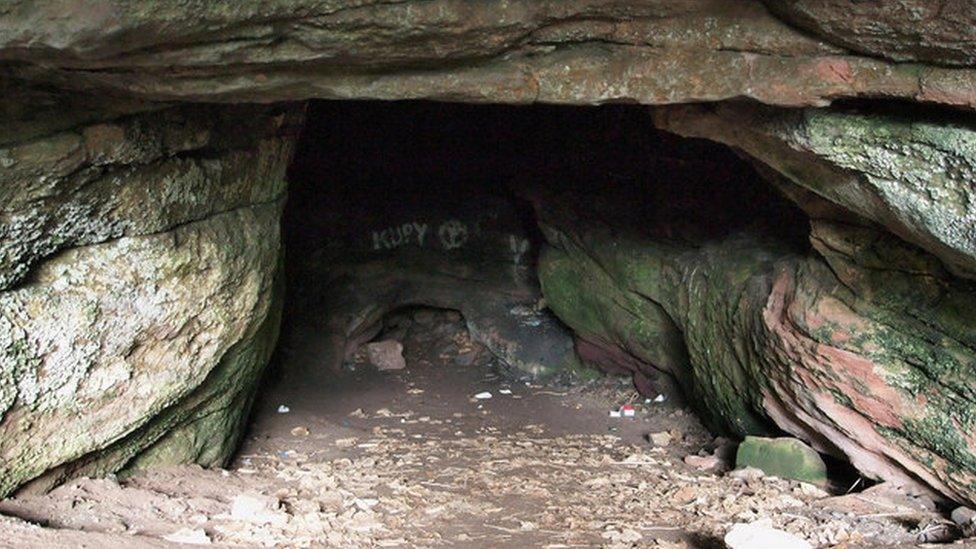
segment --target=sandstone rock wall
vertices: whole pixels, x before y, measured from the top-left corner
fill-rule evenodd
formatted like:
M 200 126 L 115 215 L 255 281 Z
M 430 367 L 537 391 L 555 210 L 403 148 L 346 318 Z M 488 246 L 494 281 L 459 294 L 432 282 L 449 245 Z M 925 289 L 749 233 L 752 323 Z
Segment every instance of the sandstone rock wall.
M 739 230 L 698 244 L 643 234 L 594 221 L 601 216 L 551 214 L 545 218 L 549 247 L 539 266 L 544 293 L 553 310 L 589 343 L 630 358 L 634 369 L 671 371 L 712 426 L 744 436 L 782 429 L 807 441 L 820 450 L 848 460 L 866 475 L 973 502 L 976 442 L 971 437 L 976 410 L 973 390 L 976 368 L 976 288 L 971 279 L 972 212 L 971 129 L 962 119 L 937 124 L 928 119 L 840 111 L 789 111 L 725 106 L 664 108 L 656 111 L 656 122 L 671 130 L 726 142 L 749 154 L 774 185 L 804 209 L 809 217 L 810 250 L 787 245 L 776 233 Z M 542 203 L 539 210 L 560 212 L 560 206 Z M 618 218 L 629 205 L 616 204 Z
M 780 427 L 850 460 L 870 475 L 910 482 L 973 504 L 976 445 L 972 440 L 974 223 L 972 121 L 960 114 L 976 107 L 971 2 L 797 0 L 540 1 L 532 0 L 161 2 L 150 0 L 10 0 L 0 11 L 0 303 L 0 495 L 34 479 L 40 488 L 66 475 L 177 461 L 219 462 L 230 451 L 257 375 L 274 340 L 278 215 L 295 114 L 287 108 L 180 106 L 171 102 L 275 102 L 313 98 L 423 98 L 478 102 L 591 104 L 615 101 L 662 104 L 736 101 L 736 105 L 659 111 L 656 122 L 672 131 L 722 141 L 744 152 L 811 216 L 810 250 L 731 233 L 693 249 L 669 239 L 637 238 L 555 218 L 547 220 L 550 248 L 541 271 L 554 310 L 579 333 L 584 349 L 636 371 L 652 367 L 673 373 L 714 424 L 742 433 Z M 825 107 L 841 99 L 904 100 L 902 114 L 827 108 L 788 111 L 742 106 L 741 99 L 783 107 Z M 916 103 L 959 108 L 939 115 L 907 108 Z
M 0 25 L 0 59 L 9 61 L 13 76 L 66 88 L 81 87 L 152 99 L 240 101 L 275 101 L 309 98 L 417 98 L 516 103 L 532 102 L 593 103 L 618 100 L 660 104 L 746 98 L 777 105 L 822 105 L 842 97 L 894 97 L 967 106 L 976 106 L 976 77 L 970 69 L 893 62 L 850 52 L 843 45 L 865 43 L 861 37 L 836 41 L 837 32 L 826 32 L 827 40 L 816 39 L 773 17 L 759 0 L 661 0 L 638 2 L 611 0 L 451 0 L 425 1 L 317 0 L 223 3 L 217 2 L 161 3 L 150 0 L 17 0 L 5 6 Z M 941 28 L 915 25 L 891 12 L 886 20 L 900 20 L 936 42 Z M 954 52 L 974 52 L 963 24 L 958 24 Z M 874 8 L 862 20 L 885 11 Z M 858 50 L 874 53 L 874 45 Z
M 0 495 L 33 480 L 41 487 L 67 474 L 116 472 L 148 448 L 141 461 L 219 463 L 232 451 L 259 374 L 270 355 L 276 333 L 276 280 L 281 249 L 278 223 L 284 196 L 283 178 L 294 136 L 296 109 L 181 107 L 94 124 L 5 146 L 0 219 L 0 420 Z

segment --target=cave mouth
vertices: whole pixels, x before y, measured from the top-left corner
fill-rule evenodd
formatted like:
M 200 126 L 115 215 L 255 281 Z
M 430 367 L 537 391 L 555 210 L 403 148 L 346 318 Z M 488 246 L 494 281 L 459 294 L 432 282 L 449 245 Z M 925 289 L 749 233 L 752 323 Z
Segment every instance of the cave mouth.
M 360 346 L 373 338 L 388 315 L 402 307 L 423 306 L 460 311 L 474 337 L 514 372 L 541 378 L 556 373 L 574 375 L 593 367 L 616 373 L 630 373 L 616 361 L 584 351 L 581 361 L 569 329 L 546 307 L 537 275 L 539 253 L 546 247 L 545 226 L 556 218 L 604 226 L 612 232 L 696 249 L 744 233 L 776 241 L 799 254 L 806 253 L 809 229 L 806 215 L 763 179 L 751 163 L 728 147 L 707 140 L 684 138 L 654 128 L 648 108 L 635 105 L 605 105 L 600 107 L 476 105 L 420 101 L 312 101 L 288 174 L 289 197 L 283 218 L 287 287 L 281 341 L 275 376 L 295 367 L 315 376 L 340 372 Z M 640 376 L 634 382 L 649 397 L 664 389 L 679 393 L 667 376 Z
M 606 383 L 623 383 L 639 402 L 665 401 L 677 410 L 685 403 L 680 384 L 655 364 L 639 364 L 639 357 L 606 352 L 579 337 L 547 307 L 537 273 L 540 254 L 547 246 L 546 226 L 555 218 L 602 226 L 622 239 L 630 235 L 692 250 L 745 233 L 771 240 L 802 255 L 807 250 L 807 218 L 762 178 L 753 166 L 730 148 L 709 141 L 684 138 L 655 129 L 646 107 L 621 105 L 593 107 L 472 105 L 419 101 L 395 102 L 313 101 L 308 108 L 306 122 L 288 173 L 289 197 L 284 215 L 286 294 L 279 346 L 261 391 L 250 439 L 270 436 L 263 425 L 292 425 L 287 421 L 265 421 L 283 408 L 315 409 L 315 403 L 329 401 L 352 407 L 341 414 L 329 407 L 330 421 L 349 422 L 358 394 L 375 408 L 388 409 L 379 402 L 402 402 L 421 379 L 440 376 L 454 380 L 434 390 L 442 401 L 466 407 L 478 393 L 493 392 L 479 384 L 532 387 L 585 385 L 607 373 Z M 548 419 L 570 429 L 559 413 Z M 246 441 L 242 457 L 256 450 Z M 633 431 L 635 443 L 648 433 Z

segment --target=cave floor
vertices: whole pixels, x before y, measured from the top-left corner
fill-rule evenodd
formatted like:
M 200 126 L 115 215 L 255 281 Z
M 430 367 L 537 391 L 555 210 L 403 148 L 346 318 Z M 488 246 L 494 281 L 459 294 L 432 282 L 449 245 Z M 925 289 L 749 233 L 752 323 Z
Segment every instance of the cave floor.
M 238 456 L 226 471 L 186 467 L 137 473 L 125 479 L 78 479 L 42 496 L 23 496 L 0 503 L 0 547 L 164 547 L 180 542 L 235 546 L 293 546 L 634 547 L 723 547 L 721 539 L 732 524 L 765 519 L 818 545 L 861 546 L 911 544 L 938 533 L 942 517 L 895 495 L 876 490 L 836 498 L 797 482 L 702 470 L 685 462 L 686 455 L 708 455 L 723 442 L 708 435 L 689 412 L 667 401 L 658 403 L 642 400 L 626 381 L 609 377 L 577 384 L 527 382 L 499 369 L 485 351 L 469 340 L 460 320 L 423 326 L 416 323 L 403 334 L 407 369 L 380 372 L 358 355 L 342 376 L 288 374 L 270 384 L 256 404 L 255 418 Z M 610 418 L 608 411 L 633 402 L 636 418 Z M 491 399 L 473 398 L 480 392 L 491 392 Z M 647 440 L 655 432 L 659 446 Z

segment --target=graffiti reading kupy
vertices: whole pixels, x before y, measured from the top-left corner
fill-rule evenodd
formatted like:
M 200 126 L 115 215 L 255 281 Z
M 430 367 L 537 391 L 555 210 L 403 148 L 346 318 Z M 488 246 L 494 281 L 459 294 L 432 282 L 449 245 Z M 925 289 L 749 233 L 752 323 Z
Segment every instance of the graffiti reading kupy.
M 372 231 L 373 250 L 392 250 L 412 242 L 415 236 L 418 245 L 424 247 L 425 238 L 429 227 L 426 223 L 409 222 L 400 226 L 392 227 L 379 231 Z
M 371 231 L 373 251 L 392 250 L 415 242 L 419 247 L 424 247 L 427 241 L 426 237 L 430 226 L 426 223 L 411 222 L 377 231 Z M 452 219 L 441 224 L 437 230 L 437 235 L 443 248 L 449 250 L 460 248 L 466 243 L 469 237 L 469 230 L 466 224 L 456 219 Z
M 455 219 L 452 219 L 442 224 L 438 230 L 438 235 L 442 244 L 445 249 L 450 250 L 462 247 L 468 239 L 468 229 L 465 224 Z

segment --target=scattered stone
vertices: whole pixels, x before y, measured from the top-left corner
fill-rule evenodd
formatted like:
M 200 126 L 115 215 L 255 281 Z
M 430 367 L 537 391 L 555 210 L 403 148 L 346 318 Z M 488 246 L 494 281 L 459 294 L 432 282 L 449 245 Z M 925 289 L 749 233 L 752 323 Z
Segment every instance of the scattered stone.
M 725 536 L 724 541 L 729 549 L 759 549 L 763 548 L 790 549 L 812 549 L 812 544 L 792 534 L 772 527 L 769 520 L 761 520 L 751 523 L 736 523 Z
M 713 455 L 706 456 L 688 455 L 683 459 L 686 464 L 702 471 L 711 472 L 717 471 L 721 469 L 723 464 L 720 459 Z
M 379 499 L 369 498 L 356 498 L 353 502 L 356 508 L 362 511 L 367 511 L 373 508 L 379 503 Z
M 651 433 L 648 436 L 649 441 L 655 446 L 660 447 L 664 447 L 670 445 L 673 439 L 672 435 L 666 431 Z
M 259 494 L 242 494 L 233 498 L 231 505 L 230 517 L 234 519 L 252 523 L 267 524 L 278 524 L 287 519 L 280 510 L 280 502 L 278 498 Z
M 486 392 L 481 392 L 475 395 L 474 396 L 475 399 L 482 400 L 491 399 L 492 397 L 492 393 L 490 392 L 484 391 Z
M 635 530 L 626 528 L 622 529 L 612 528 L 607 528 L 609 529 L 602 534 L 602 537 L 616 544 L 632 544 L 641 540 L 643 536 Z
M 393 340 L 384 340 L 366 344 L 367 355 L 370 363 L 374 365 L 380 371 L 399 370 L 406 367 L 406 362 L 403 356 L 403 345 L 399 341 Z
M 672 496 L 672 500 L 680 504 L 687 504 L 695 501 L 698 497 L 698 490 L 692 485 L 687 485 L 678 489 Z
M 309 431 L 305 426 L 300 426 L 294 428 L 290 431 L 293 436 L 300 437 L 309 436 Z
M 210 538 L 203 529 L 198 529 L 184 528 L 162 537 L 164 540 L 176 543 L 196 545 L 209 545 L 212 543 Z
M 290 412 L 290 408 L 286 405 L 282 404 L 283 405 L 279 405 L 277 409 L 277 413 L 282 414 L 286 414 Z
M 810 499 L 821 499 L 829 497 L 829 493 L 822 489 L 822 488 L 806 482 L 800 482 L 797 490 L 800 496 Z
M 727 474 L 729 477 L 749 483 L 756 481 L 763 478 L 765 474 L 762 470 L 754 467 L 746 467 L 734 470 Z
M 824 487 L 827 483 L 826 465 L 818 453 L 798 439 L 786 437 L 778 438 L 769 438 L 748 436 L 739 446 L 736 459 L 736 467 L 756 467 L 769 475 L 806 482 Z

